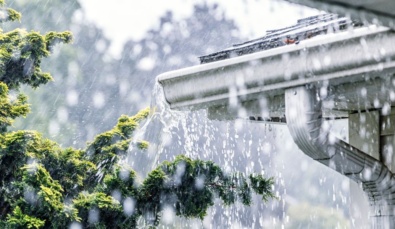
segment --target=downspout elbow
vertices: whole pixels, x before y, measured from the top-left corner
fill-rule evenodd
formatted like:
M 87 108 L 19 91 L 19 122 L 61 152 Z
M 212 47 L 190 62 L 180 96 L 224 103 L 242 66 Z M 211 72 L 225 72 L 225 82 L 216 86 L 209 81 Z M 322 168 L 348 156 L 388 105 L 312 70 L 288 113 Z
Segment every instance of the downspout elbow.
M 287 125 L 293 139 L 300 150 L 313 159 L 329 167 L 359 183 L 361 183 L 371 202 L 384 201 L 395 204 L 395 198 L 392 194 L 395 190 L 394 188 L 395 180 L 393 175 L 387 167 L 380 161 L 374 158 L 345 142 L 335 137 L 324 124 L 322 112 L 322 102 L 315 88 L 310 89 L 304 86 L 286 89 L 285 94 L 285 98 Z

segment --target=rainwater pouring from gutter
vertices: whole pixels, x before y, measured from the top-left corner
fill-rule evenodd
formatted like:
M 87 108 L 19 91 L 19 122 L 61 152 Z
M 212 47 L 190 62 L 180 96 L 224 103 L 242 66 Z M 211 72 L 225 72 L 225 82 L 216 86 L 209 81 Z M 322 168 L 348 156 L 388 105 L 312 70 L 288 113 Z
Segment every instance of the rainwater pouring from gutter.
M 395 120 L 395 116 L 388 111 L 395 103 L 395 98 L 391 99 L 395 89 L 395 45 L 395 34 L 387 28 L 373 25 L 366 25 L 332 14 L 300 19 L 296 25 L 282 29 L 270 31 L 264 37 L 240 44 L 216 53 L 200 57 L 202 65 L 195 66 L 158 75 L 158 81 L 163 87 L 165 98 L 171 109 L 184 110 L 208 109 L 209 118 L 224 120 L 240 118 L 264 121 L 276 120 L 287 125 L 296 144 L 306 155 L 359 183 L 368 197 L 370 207 L 369 211 L 371 228 L 395 228 L 395 179 L 393 173 L 395 158 L 389 158 L 385 151 L 388 144 L 395 149 Z M 323 119 L 349 118 L 349 123 L 366 128 L 375 126 L 378 131 L 373 131 L 369 139 L 365 136 L 350 140 L 350 144 L 334 137 L 325 126 Z M 376 116 L 369 122 L 362 118 L 365 114 Z M 366 147 L 373 141 L 376 147 Z M 321 88 L 325 89 L 325 96 L 321 95 Z M 240 108 L 245 112 L 239 113 Z

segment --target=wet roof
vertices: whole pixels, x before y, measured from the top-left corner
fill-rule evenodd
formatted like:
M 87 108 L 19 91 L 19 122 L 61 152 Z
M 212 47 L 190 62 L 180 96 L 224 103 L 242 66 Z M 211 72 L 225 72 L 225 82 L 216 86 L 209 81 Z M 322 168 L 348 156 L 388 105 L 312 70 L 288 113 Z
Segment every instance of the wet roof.
M 351 16 L 353 18 L 359 18 L 367 20 L 375 19 L 380 21 L 384 27 L 385 26 L 395 28 L 395 27 L 391 26 L 395 19 L 395 0 L 286 0 L 286 1 L 303 5 L 310 7 L 319 9 L 334 13 Z
M 299 19 L 295 25 L 279 29 L 271 30 L 266 31 L 266 35 L 260 38 L 252 40 L 242 43 L 233 45 L 233 46 L 224 50 L 199 57 L 201 64 L 217 61 L 261 51 L 283 46 L 288 45 L 297 45 L 300 41 L 324 34 L 337 32 L 355 27 L 361 27 L 362 23 L 350 20 L 349 18 L 339 16 L 335 14 L 322 14 L 320 15 Z

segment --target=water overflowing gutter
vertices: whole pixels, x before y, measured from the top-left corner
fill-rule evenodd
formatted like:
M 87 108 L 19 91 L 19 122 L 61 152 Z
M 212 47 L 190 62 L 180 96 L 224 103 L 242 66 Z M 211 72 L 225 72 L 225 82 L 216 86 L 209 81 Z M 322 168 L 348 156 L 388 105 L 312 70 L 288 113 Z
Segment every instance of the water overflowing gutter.
M 302 41 L 298 44 L 290 45 L 224 60 L 191 67 L 169 72 L 159 75 L 157 79 L 164 89 L 165 97 L 172 109 L 197 109 L 218 106 L 223 106 L 231 102 L 231 98 L 236 97 L 240 101 L 251 101 L 264 96 L 269 97 L 282 96 L 287 88 L 309 84 L 330 84 L 332 88 L 328 93 L 328 98 L 331 98 L 331 102 L 337 99 L 341 101 L 335 104 L 329 104 L 324 100 L 324 108 L 337 109 L 342 103 L 341 98 L 336 97 L 336 91 L 348 83 L 352 83 L 353 87 L 366 86 L 366 82 L 373 81 L 378 77 L 382 77 L 387 72 L 394 72 L 395 66 L 395 47 L 392 43 L 395 39 L 395 34 L 384 27 L 369 26 L 335 34 L 329 34 Z M 370 104 L 364 103 L 365 108 L 369 109 Z

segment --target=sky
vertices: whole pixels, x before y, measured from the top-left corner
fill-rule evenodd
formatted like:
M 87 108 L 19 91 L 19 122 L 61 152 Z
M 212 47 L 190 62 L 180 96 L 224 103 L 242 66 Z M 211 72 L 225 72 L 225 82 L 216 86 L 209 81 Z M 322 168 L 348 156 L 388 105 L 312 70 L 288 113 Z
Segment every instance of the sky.
M 116 0 L 110 3 L 104 0 L 80 0 L 88 20 L 93 21 L 104 30 L 105 35 L 114 41 L 111 50 L 112 54 L 117 55 L 120 51 L 124 43 L 129 39 L 141 39 L 149 29 L 159 26 L 159 19 L 166 11 L 171 10 L 175 18 L 180 19 L 187 17 L 192 14 L 194 4 L 203 2 L 203 0 L 133 0 Z M 293 4 L 280 0 L 206 0 L 211 4 L 218 3 L 219 7 L 224 11 L 226 17 L 234 20 L 239 27 L 242 35 L 249 38 L 262 37 L 267 29 L 279 28 L 285 26 L 295 23 L 297 19 L 313 15 L 320 14 L 317 10 Z

